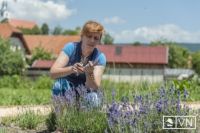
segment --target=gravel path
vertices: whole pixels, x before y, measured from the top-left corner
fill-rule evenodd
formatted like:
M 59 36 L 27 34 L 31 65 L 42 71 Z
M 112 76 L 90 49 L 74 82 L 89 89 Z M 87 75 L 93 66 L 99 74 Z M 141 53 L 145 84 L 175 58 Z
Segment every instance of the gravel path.
M 34 105 L 30 106 L 14 106 L 8 107 L 4 106 L 0 106 L 0 117 L 13 116 L 15 116 L 19 114 L 23 113 L 27 111 L 33 111 L 39 114 L 44 115 L 50 113 L 51 109 L 51 106 L 49 105 Z
M 19 114 L 23 113 L 30 110 L 40 114 L 43 115 L 49 114 L 51 110 L 51 106 L 49 105 L 35 105 L 31 106 L 14 106 L 8 107 L 4 106 L 0 106 L 0 118 L 3 117 L 11 116 L 15 116 Z M 191 103 L 186 103 L 187 106 L 196 110 L 196 109 L 200 109 L 200 102 L 193 102 Z

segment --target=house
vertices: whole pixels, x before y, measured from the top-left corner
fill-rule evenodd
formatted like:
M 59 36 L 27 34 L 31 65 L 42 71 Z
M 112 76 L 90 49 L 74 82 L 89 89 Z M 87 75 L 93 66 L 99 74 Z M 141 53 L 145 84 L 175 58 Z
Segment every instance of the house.
M 164 79 L 164 70 L 166 66 L 168 63 L 168 49 L 167 47 L 159 46 L 137 46 L 125 45 L 127 46 L 119 45 L 99 45 L 98 48 L 105 53 L 105 54 L 107 58 L 107 65 L 105 74 L 103 76 L 104 79 L 109 79 L 115 81 L 127 81 L 132 82 L 143 81 L 156 82 L 163 81 Z
M 14 27 L 7 23 L 0 23 L 0 37 L 4 39 L 9 39 L 12 44 L 12 47 L 11 47 L 13 51 L 17 50 L 17 49 L 22 51 L 23 54 L 26 55 L 31 53 L 28 48 L 23 36 L 22 32 L 18 29 Z
M 107 63 L 106 70 L 103 76 L 104 79 L 108 79 L 114 81 L 134 82 L 147 80 L 145 81 L 156 82 L 163 81 L 164 79 L 164 70 L 168 62 L 168 49 L 167 47 L 159 46 L 135 46 L 125 45 L 127 46 L 119 45 L 98 45 L 97 47 L 104 53 L 105 53 L 107 59 Z M 54 61 L 47 61 L 37 60 L 39 61 L 35 61 L 31 68 L 32 71 L 40 70 L 43 74 L 48 70 L 49 70 Z M 61 46 L 59 51 L 61 51 L 62 47 Z
M 25 42 L 27 43 L 28 49 L 29 50 L 32 52 L 36 47 L 41 47 L 45 49 L 47 51 L 51 53 L 55 56 L 57 57 L 59 54 L 61 50 L 64 46 L 66 44 L 70 42 L 75 42 L 80 41 L 80 36 L 75 35 L 71 36 L 57 35 L 58 36 L 48 35 L 50 36 L 44 35 L 24 35 Z M 33 78 L 44 74 L 45 75 L 49 75 L 49 70 L 52 65 L 54 62 L 55 61 L 43 60 L 36 60 L 29 69 L 27 73 L 27 75 L 33 77 Z
M 35 27 L 36 26 L 38 25 L 35 23 L 36 22 L 26 20 L 14 19 L 9 19 L 8 18 L 7 23 L 16 28 L 31 29 Z
M 45 49 L 47 51 L 51 53 L 56 56 L 58 56 L 58 55 L 60 51 L 64 46 L 65 44 L 69 42 L 80 41 L 80 36 L 76 35 L 69 36 L 65 35 L 55 35 L 57 36 L 51 35 L 24 35 L 25 42 L 26 42 L 28 47 L 27 47 L 29 51 L 33 51 L 36 47 L 41 47 Z

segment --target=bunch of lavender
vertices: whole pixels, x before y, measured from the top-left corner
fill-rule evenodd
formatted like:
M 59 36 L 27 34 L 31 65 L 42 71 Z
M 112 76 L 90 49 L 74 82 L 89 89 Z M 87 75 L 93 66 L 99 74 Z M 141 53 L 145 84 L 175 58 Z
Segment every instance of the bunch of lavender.
M 157 92 L 150 93 L 146 95 L 140 96 L 142 95 L 133 95 L 133 99 L 132 103 L 128 98 L 129 97 L 123 97 L 121 102 L 117 103 L 114 99 L 115 95 L 115 92 L 113 92 L 113 100 L 111 105 L 108 104 L 107 111 L 107 120 L 111 131 L 116 132 L 168 132 L 168 130 L 163 131 L 162 128 L 162 123 L 163 115 L 188 115 L 190 111 L 190 109 L 186 106 L 181 104 L 181 100 L 180 100 L 182 95 L 179 90 L 177 90 L 172 86 L 168 89 L 164 87 L 159 88 Z M 186 99 L 188 96 L 187 90 L 185 88 L 183 96 Z
M 86 99 L 88 88 L 87 89 L 84 85 L 80 85 L 77 87 L 71 88 L 66 90 L 64 93 L 64 95 L 53 95 L 52 98 L 53 106 L 55 110 L 56 114 L 58 114 L 62 113 L 64 109 L 70 108 L 79 109 L 77 110 L 82 109 L 86 109 L 87 105 Z
M 77 87 L 66 90 L 63 96 L 59 95 L 57 96 L 53 96 L 53 103 L 56 115 L 56 126 L 57 128 L 62 130 L 65 132 L 96 132 L 94 131 L 100 132 L 104 131 L 104 129 L 108 128 L 108 126 L 106 120 L 106 114 L 100 111 L 101 107 L 97 108 L 93 108 L 87 98 L 89 89 L 84 86 L 85 85 L 80 85 Z M 103 99 L 103 94 L 101 92 L 97 92 L 100 97 L 102 97 L 101 99 Z

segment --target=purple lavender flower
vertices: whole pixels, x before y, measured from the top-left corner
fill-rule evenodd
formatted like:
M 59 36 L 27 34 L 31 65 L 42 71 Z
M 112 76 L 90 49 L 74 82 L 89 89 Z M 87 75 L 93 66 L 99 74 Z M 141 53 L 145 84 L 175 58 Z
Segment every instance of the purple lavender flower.
M 159 100 L 156 104 L 156 108 L 158 112 L 161 112 L 162 110 L 162 100 Z
M 187 96 L 188 98 L 188 93 L 186 89 L 184 89 L 184 98 L 186 101 Z
M 163 97 L 165 96 L 165 91 L 164 87 L 161 87 L 160 92 L 160 96 Z
M 112 89 L 112 102 L 114 102 L 115 98 L 116 93 L 115 95 L 115 89 Z
M 174 85 L 171 85 L 170 90 L 170 94 L 173 95 L 175 91 Z

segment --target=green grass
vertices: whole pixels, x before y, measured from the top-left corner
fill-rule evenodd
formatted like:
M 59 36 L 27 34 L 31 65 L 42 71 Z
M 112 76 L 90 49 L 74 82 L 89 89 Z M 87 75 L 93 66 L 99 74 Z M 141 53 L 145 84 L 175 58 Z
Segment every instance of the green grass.
M 27 86 L 23 87 L 19 87 L 14 89 L 13 87 L 1 87 L 0 85 L 0 95 L 1 99 L 0 102 L 0 106 L 3 105 L 7 106 L 8 105 L 30 105 L 49 104 L 51 101 L 51 85 L 52 87 L 51 81 L 47 80 L 49 79 L 44 77 L 37 81 L 38 82 L 31 81 L 31 84 L 28 88 Z M 153 83 L 153 84 L 145 82 L 141 83 L 119 83 L 113 82 L 106 80 L 105 79 L 102 83 L 102 87 L 104 94 L 106 103 L 107 102 L 111 102 L 112 100 L 112 91 L 114 88 L 115 92 L 115 100 L 120 101 L 123 95 L 124 96 L 128 96 L 130 100 L 131 99 L 136 95 L 145 95 L 149 93 L 150 92 L 154 92 L 158 90 L 163 84 L 164 83 Z M 189 93 L 189 97 L 188 100 L 189 102 L 200 101 L 200 84 L 197 83 L 192 81 L 191 83 L 190 83 L 188 88 L 186 87 Z M 170 84 L 171 83 L 167 83 L 166 88 L 169 88 Z M 184 86 L 185 83 L 180 83 Z
M 28 130 L 30 129 L 34 129 L 34 130 L 38 129 L 40 124 L 45 124 L 45 120 L 47 119 L 47 116 L 43 116 L 36 113 L 32 111 L 27 111 L 23 114 L 21 114 L 17 116 L 11 117 L 3 117 L 0 124 L 5 127 L 19 127 L 23 130 L 28 129 Z
M 160 86 L 164 86 L 164 88 L 169 89 L 172 84 L 172 81 L 167 82 L 165 85 L 162 83 L 151 83 L 145 82 L 127 83 L 118 83 L 105 80 L 102 83 L 102 89 L 104 90 L 104 94 L 107 102 L 111 102 L 112 100 L 112 91 L 114 88 L 115 92 L 115 99 L 116 101 L 120 101 L 123 96 L 127 96 L 130 100 L 131 99 L 136 95 L 144 95 L 142 96 L 149 94 L 151 91 L 151 93 L 158 92 L 156 91 L 162 87 Z M 181 88 L 177 88 L 175 89 L 179 89 L 182 91 L 182 95 L 181 97 L 183 100 L 183 89 L 186 88 L 189 94 L 189 96 L 187 99 L 188 102 L 193 102 L 200 101 L 200 84 L 197 83 L 193 81 L 188 81 L 189 84 L 188 87 L 183 85 L 184 88 L 180 89 Z M 184 84 L 182 83 L 180 82 L 180 84 Z
M 197 87 L 191 88 L 189 91 L 188 89 L 189 93 L 189 97 L 188 101 L 193 102 L 199 101 L 200 103 L 200 86 L 195 86 Z
M 103 81 L 102 83 L 102 87 L 104 91 L 104 94 L 106 98 L 106 101 L 111 102 L 112 98 L 112 92 L 114 89 L 116 96 L 115 94 L 115 99 L 116 101 L 120 101 L 123 96 L 126 96 L 130 98 L 128 99 L 133 99 L 133 96 L 138 95 L 145 95 L 149 93 L 149 92 L 153 92 L 157 90 L 161 85 L 161 83 L 157 83 L 151 84 L 146 82 L 132 83 L 118 83 L 107 81 Z
M 50 89 L 20 89 L 4 88 L 0 88 L 0 95 L 1 99 L 0 101 L 0 105 L 33 105 L 42 104 L 46 104 L 50 103 L 51 91 Z
M 64 132 L 85 133 L 96 133 L 94 132 L 100 133 L 104 132 L 106 128 L 108 128 L 107 120 L 106 118 L 106 114 L 97 110 L 85 111 L 78 111 L 75 109 L 71 109 L 67 108 L 69 109 L 65 110 L 63 114 L 59 117 L 58 116 L 57 123 L 59 128 L 64 130 Z

